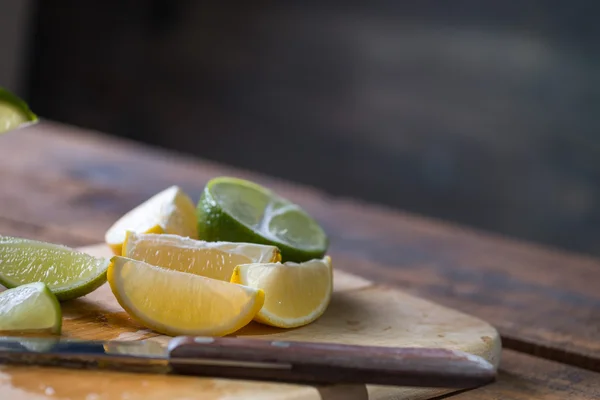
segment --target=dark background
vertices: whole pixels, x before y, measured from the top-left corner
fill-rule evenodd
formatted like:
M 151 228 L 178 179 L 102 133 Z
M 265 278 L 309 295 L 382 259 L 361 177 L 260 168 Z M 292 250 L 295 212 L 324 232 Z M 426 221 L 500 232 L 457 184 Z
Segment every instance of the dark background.
M 44 117 L 123 136 L 318 187 L 334 195 L 349 196 L 563 248 L 600 255 L 600 7 L 599 1 L 433 1 L 301 2 L 95 1 L 55 0 L 38 3 L 31 49 L 28 98 L 33 108 Z

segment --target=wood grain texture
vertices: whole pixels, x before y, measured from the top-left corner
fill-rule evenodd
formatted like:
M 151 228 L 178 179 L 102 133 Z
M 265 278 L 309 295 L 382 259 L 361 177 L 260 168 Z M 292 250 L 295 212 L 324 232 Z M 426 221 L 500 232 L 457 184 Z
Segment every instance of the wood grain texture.
M 497 382 L 489 385 L 459 394 L 448 397 L 453 400 L 528 400 L 532 399 L 559 400 L 569 399 L 578 400 L 594 400 L 600 398 L 600 374 L 566 365 L 541 359 L 509 350 L 504 350 L 502 361 Z
M 32 228 L 23 230 L 27 237 L 37 237 L 39 232 L 60 242 L 73 245 L 101 241 L 105 230 L 121 215 L 155 193 L 173 184 L 179 184 L 196 199 L 208 179 L 224 174 L 250 178 L 267 185 L 302 205 L 322 223 L 331 238 L 331 252 L 336 258 L 338 267 L 380 282 L 389 282 L 418 295 L 472 314 L 489 321 L 500 330 L 506 346 L 590 369 L 600 370 L 600 343 L 597 338 L 600 321 L 600 292 L 596 289 L 600 276 L 600 261 L 596 259 L 555 251 L 382 208 L 340 198 L 332 198 L 318 191 L 259 175 L 142 146 L 135 143 L 56 124 L 44 122 L 38 126 L 4 136 L 0 148 L 0 177 L 8 190 L 0 190 L 0 221 L 14 221 Z M 23 229 L 8 225 L 4 234 L 21 233 Z
M 305 341 L 380 346 L 415 347 L 438 347 L 460 350 L 481 356 L 497 367 L 500 361 L 501 344 L 497 331 L 487 323 L 479 319 L 428 301 L 414 297 L 392 288 L 379 285 L 336 269 L 334 259 L 334 294 L 328 310 L 316 322 L 300 328 L 287 330 L 252 323 L 231 336 L 245 336 L 255 339 Z M 82 298 L 65 303 L 63 309 L 63 337 L 84 339 L 129 340 L 147 339 L 166 344 L 171 338 L 146 329 L 135 321 L 120 307 L 106 283 L 101 288 Z M 167 390 L 170 398 L 184 398 L 192 391 L 202 390 L 204 399 L 220 399 L 221 392 L 210 394 L 213 387 L 227 387 L 228 382 L 221 379 L 189 378 L 173 381 L 160 377 L 151 377 L 167 387 L 155 389 L 152 395 L 135 391 L 136 375 L 128 375 L 133 387 L 106 388 L 104 394 L 117 398 L 125 396 L 130 398 L 163 399 Z M 227 392 L 228 399 L 245 399 L 250 394 L 258 398 L 280 398 L 321 399 L 318 389 L 292 385 L 268 384 L 244 386 L 241 382 L 238 389 Z M 446 389 L 409 388 L 363 385 L 353 395 L 370 399 L 423 399 L 450 392 Z M 121 374 L 109 372 L 91 372 L 81 376 L 66 371 L 66 379 L 54 378 L 51 385 L 55 391 L 72 390 L 71 379 L 82 379 L 75 397 L 96 393 L 102 381 Z M 10 398 L 14 389 L 11 383 L 15 374 L 23 378 L 29 374 L 29 381 L 43 380 L 50 376 L 37 369 L 23 370 L 19 367 L 5 367 L 0 370 L 5 377 L 5 384 L 0 382 L 0 398 Z M 107 245 L 85 247 L 83 250 L 97 256 L 111 256 Z M 341 396 L 343 391 L 338 393 L 330 387 L 330 396 Z

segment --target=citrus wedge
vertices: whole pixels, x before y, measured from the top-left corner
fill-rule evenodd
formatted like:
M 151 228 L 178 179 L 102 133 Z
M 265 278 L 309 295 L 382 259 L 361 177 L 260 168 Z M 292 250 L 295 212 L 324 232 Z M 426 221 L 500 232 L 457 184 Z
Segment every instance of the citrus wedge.
M 265 294 L 265 304 L 255 317 L 256 321 L 276 327 L 287 328 L 302 326 L 314 321 L 324 313 L 330 301 L 333 289 L 331 258 L 327 256 L 323 259 L 317 259 L 298 264 L 293 262 L 279 263 L 249 264 L 236 266 L 230 282 L 264 290 Z
M 197 239 L 196 213 L 195 206 L 190 197 L 177 186 L 172 186 L 153 196 L 124 215 L 109 228 L 105 235 L 105 241 L 116 255 L 121 255 L 122 247 L 127 231 L 142 233 L 169 233 Z
M 33 124 L 38 122 L 38 117 L 31 111 L 26 103 L 22 99 L 0 86 L 0 133 L 3 133 Z
M 60 305 L 57 299 L 44 283 L 37 282 L 20 286 L 16 288 L 6 290 L 0 294 L 0 331 L 47 331 L 56 334 L 60 334 L 62 323 L 62 314 Z
M 217 177 L 208 182 L 199 201 L 197 209 L 199 238 L 209 241 L 249 242 L 273 245 L 280 249 L 283 261 L 291 261 L 300 262 L 323 257 L 328 246 L 328 239 L 320 225 L 299 206 L 265 188 L 250 181 L 228 177 Z
M 0 283 L 6 287 L 11 288 L 34 282 L 44 282 L 60 301 L 68 300 L 88 294 L 106 282 L 106 273 L 109 263 L 108 259 L 94 257 L 61 245 L 26 239 L 5 236 L 0 239 Z
M 149 264 L 229 282 L 234 268 L 239 264 L 276 262 L 280 260 L 279 249 L 273 246 L 248 243 L 216 242 L 207 242 L 169 234 L 141 234 L 128 232 L 123 247 L 123 256 L 145 262 Z
M 250 322 L 264 303 L 264 294 L 262 290 L 155 266 L 140 261 L 118 256 L 114 256 L 108 271 L 108 279 L 111 289 L 119 303 L 134 319 L 157 332 L 170 335 L 222 336 L 236 331 Z

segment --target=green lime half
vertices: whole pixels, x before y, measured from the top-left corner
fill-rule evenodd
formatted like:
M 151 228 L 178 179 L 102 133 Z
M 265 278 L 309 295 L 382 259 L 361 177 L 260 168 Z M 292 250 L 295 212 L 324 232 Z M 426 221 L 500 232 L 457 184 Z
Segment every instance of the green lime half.
M 208 182 L 198 203 L 198 225 L 200 238 L 209 241 L 247 242 L 274 245 L 280 249 L 283 261 L 303 262 L 315 258 L 323 258 L 329 244 L 326 234 L 316 221 L 297 205 L 267 189 L 250 181 L 228 177 L 217 177 Z
M 13 130 L 19 127 L 37 122 L 38 118 L 29 108 L 27 104 L 21 99 L 4 88 L 0 87 L 0 134 Z
M 106 282 L 106 273 L 110 260 L 102 258 L 97 258 L 64 246 L 22 238 L 2 237 L 0 241 L 0 284 L 10 288 L 33 282 L 44 282 L 60 301 L 73 299 L 88 294 Z
M 4 291 L 0 295 L 0 331 L 48 331 L 55 334 L 60 334 L 62 325 L 62 314 L 59 302 L 55 296 L 44 283 L 39 282 L 35 282 Z

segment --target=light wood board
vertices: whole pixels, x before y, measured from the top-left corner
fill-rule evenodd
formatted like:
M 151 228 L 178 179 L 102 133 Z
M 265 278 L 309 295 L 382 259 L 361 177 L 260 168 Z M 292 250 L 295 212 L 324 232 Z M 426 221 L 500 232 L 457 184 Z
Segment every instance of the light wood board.
M 457 311 L 404 293 L 393 288 L 375 285 L 365 279 L 340 271 L 344 267 L 336 264 L 334 258 L 334 294 L 329 308 L 319 320 L 302 328 L 283 330 L 252 323 L 235 334 L 260 338 L 331 342 L 371 345 L 431 347 L 441 347 L 466 351 L 483 357 L 496 366 L 500 363 L 501 343 L 497 331 L 484 321 Z M 444 389 L 412 388 L 354 385 L 319 387 L 205 378 L 169 376 L 98 371 L 86 371 L 55 368 L 40 368 L 0 366 L 0 399 L 33 400 L 45 399 L 94 400 L 117 399 L 137 400 L 192 399 L 221 400 L 248 399 L 273 400 L 278 399 L 317 400 L 353 399 L 360 400 L 414 400 L 431 398 L 449 392 Z M 116 302 L 107 284 L 89 295 L 63 304 L 63 336 L 71 338 L 114 340 L 131 340 L 148 339 L 166 343 L 170 338 L 151 331 L 133 321 Z M 99 256 L 109 256 L 110 252 L 103 244 L 84 248 L 88 253 Z

